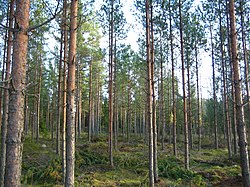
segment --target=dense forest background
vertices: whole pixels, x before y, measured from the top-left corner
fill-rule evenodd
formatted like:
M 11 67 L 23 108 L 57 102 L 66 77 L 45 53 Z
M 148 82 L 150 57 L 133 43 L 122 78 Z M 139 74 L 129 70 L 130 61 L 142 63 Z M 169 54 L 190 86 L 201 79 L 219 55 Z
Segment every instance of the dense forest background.
M 0 186 L 43 185 L 116 186 L 122 185 L 139 186 L 164 186 L 179 185 L 202 186 L 219 184 L 228 185 L 226 180 L 237 185 L 250 186 L 248 150 L 250 115 L 249 68 L 250 50 L 250 3 L 246 0 L 208 0 L 196 1 L 192 0 L 132 1 L 102 0 L 104 1 L 84 0 L 30 0 L 0 0 L 0 67 L 1 78 L 0 91 L 1 157 Z

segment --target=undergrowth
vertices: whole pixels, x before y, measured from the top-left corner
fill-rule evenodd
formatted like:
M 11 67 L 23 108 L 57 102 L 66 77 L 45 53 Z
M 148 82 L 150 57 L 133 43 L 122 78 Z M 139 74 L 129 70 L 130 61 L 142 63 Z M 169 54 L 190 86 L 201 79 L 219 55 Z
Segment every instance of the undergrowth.
M 114 151 L 114 167 L 111 167 L 109 163 L 107 137 L 100 137 L 92 143 L 87 143 L 86 139 L 78 139 L 76 148 L 75 161 L 75 186 L 148 186 L 148 148 L 143 142 L 135 143 L 128 142 L 124 143 L 119 142 L 118 146 L 118 150 Z M 194 150 L 190 152 L 190 170 L 184 169 L 183 154 L 179 153 L 179 157 L 168 156 L 171 151 L 171 146 L 166 145 L 165 151 L 158 150 L 158 162 L 159 180 L 156 186 L 190 186 L 199 187 L 215 185 L 219 183 L 223 183 L 223 180 L 240 176 L 240 169 L 237 156 L 229 161 L 225 149 L 213 150 L 204 149 L 198 152 Z M 26 138 L 24 146 L 24 152 L 22 170 L 22 183 L 26 186 L 30 185 L 43 186 L 53 186 L 57 185 L 62 186 L 62 177 L 61 158 L 55 154 L 54 145 L 49 141 L 42 139 L 37 142 Z M 45 148 L 41 145 L 46 144 Z

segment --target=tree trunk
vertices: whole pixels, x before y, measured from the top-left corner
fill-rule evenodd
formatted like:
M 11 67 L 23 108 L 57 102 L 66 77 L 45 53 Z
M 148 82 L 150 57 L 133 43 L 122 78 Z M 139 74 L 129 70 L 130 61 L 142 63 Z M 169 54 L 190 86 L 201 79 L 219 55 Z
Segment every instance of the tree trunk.
M 236 26 L 235 15 L 234 4 L 234 0 L 230 0 L 229 3 L 230 23 L 231 43 L 232 59 L 234 78 L 235 91 L 236 107 L 237 133 L 238 131 L 239 141 L 240 152 L 241 164 L 243 180 L 243 183 L 245 187 L 250 187 L 250 183 L 249 164 L 248 151 L 247 147 L 248 147 L 246 135 L 246 126 L 244 116 L 244 111 L 242 97 L 242 93 L 241 82 L 239 72 L 238 52 L 237 51 L 237 39 Z
M 215 73 L 215 68 L 214 51 L 213 40 L 212 36 L 213 38 L 212 30 L 212 26 L 210 23 L 210 35 L 211 43 L 212 61 L 213 77 L 213 91 L 214 107 L 214 133 L 215 143 L 215 147 L 217 150 L 219 146 L 218 145 L 218 135 L 217 118 L 217 103 L 216 90 Z
M 152 94 L 153 103 L 152 108 L 153 112 L 152 116 L 153 126 L 153 153 L 154 177 L 154 182 L 157 183 L 159 179 L 158 178 L 158 173 L 157 148 L 157 131 L 156 114 L 156 97 L 154 79 L 154 61 L 155 63 L 154 54 L 154 37 L 153 20 L 153 11 L 152 0 L 150 3 L 150 17 L 151 17 L 150 21 L 151 37 L 150 35 L 151 41 L 151 62 L 151 74 Z
M 219 6 L 220 14 L 219 18 L 220 28 L 220 42 L 221 60 L 222 70 L 223 88 L 223 97 L 224 101 L 225 117 L 225 123 L 227 140 L 228 153 L 228 157 L 230 158 L 232 157 L 231 142 L 231 128 L 229 112 L 229 108 L 227 92 L 226 86 L 227 88 L 226 81 L 226 72 L 225 67 L 224 54 L 223 37 L 224 37 L 222 29 L 222 24 L 221 7 L 221 2 L 219 2 Z
M 244 0 L 240 0 L 240 16 L 241 24 L 240 22 L 241 28 L 241 34 L 243 58 L 244 63 L 245 79 L 246 94 L 247 98 L 247 115 L 248 123 L 250 123 L 250 104 L 249 87 L 249 77 L 248 79 L 249 73 L 248 74 L 249 68 L 249 66 L 247 52 L 246 40 L 245 21 L 244 11 L 247 11 L 244 8 L 244 6 L 246 2 Z M 249 125 L 248 127 L 250 127 Z
M 172 71 L 172 99 L 173 103 L 172 107 L 173 119 L 172 118 L 173 126 L 173 150 L 174 156 L 177 156 L 177 150 L 176 133 L 176 105 L 175 88 L 175 71 L 174 54 L 173 37 L 172 21 L 171 4 L 171 0 L 169 0 L 169 15 L 170 29 L 169 27 L 170 33 L 170 47 L 171 53 Z
M 1 148 L 0 167 L 0 186 L 3 186 L 4 182 L 4 178 L 6 159 L 6 140 L 7 128 L 8 112 L 9 106 L 8 108 L 9 98 L 9 90 L 8 92 L 9 86 L 10 73 L 11 59 L 12 39 L 12 33 L 10 29 L 8 32 L 7 51 L 6 50 L 7 55 L 6 64 L 5 76 L 4 80 L 6 81 L 4 85 L 6 89 L 4 89 L 3 102 L 3 112 L 2 119 L 1 138 Z M 14 5 L 14 0 L 11 0 L 9 4 L 9 20 L 8 24 L 9 28 L 13 28 Z M 1 104 L 0 107 L 1 109 Z
M 184 125 L 184 135 L 185 159 L 185 168 L 188 169 L 189 169 L 189 147 L 188 130 L 187 113 L 186 93 L 186 89 L 185 72 L 184 55 L 184 50 L 183 33 L 182 16 L 182 6 L 181 8 L 182 3 L 181 0 L 179 0 L 179 8 L 180 30 L 180 35 L 181 53 L 182 71 L 182 76 L 183 94 L 183 107 Z
M 70 24 L 70 31 L 69 52 L 68 69 L 67 90 L 67 107 L 66 114 L 67 118 L 66 139 L 66 179 L 65 186 L 74 186 L 74 179 L 75 157 L 75 126 L 74 128 L 75 120 L 75 80 L 76 58 L 76 47 L 77 25 L 77 18 L 78 4 L 78 0 L 72 0 L 71 3 Z
M 63 27 L 61 30 L 60 47 L 60 53 L 58 69 L 59 74 L 58 75 L 58 81 L 57 102 L 57 135 L 56 148 L 56 152 L 59 156 L 60 152 L 60 142 L 61 134 L 60 136 L 61 119 L 61 112 L 62 106 L 61 102 L 62 94 L 62 67 L 63 53 L 62 49 L 63 51 Z M 62 28 L 63 26 L 63 17 L 62 19 Z
M 187 93 L 188 97 L 188 103 L 187 101 L 188 107 L 187 113 L 188 119 L 188 125 L 189 143 L 190 149 L 193 149 L 193 144 L 192 127 L 192 115 L 191 98 L 191 91 L 190 70 L 190 65 L 191 67 L 189 56 L 189 50 L 186 51 L 187 59 L 187 79 L 188 95 Z
M 109 38 L 110 42 L 109 51 L 109 157 L 110 165 L 112 168 L 114 164 L 113 163 L 113 59 L 113 46 L 114 24 L 114 0 L 111 0 L 110 25 L 110 34 Z
M 91 142 L 93 138 L 94 135 L 92 134 L 95 132 L 94 127 L 93 116 L 92 118 L 93 114 L 93 107 L 94 109 L 93 102 L 93 97 L 92 80 L 92 58 L 89 63 L 89 116 L 88 133 L 88 138 L 89 142 Z
M 147 57 L 147 96 L 148 104 L 147 102 L 148 113 L 147 120 L 148 126 L 148 130 L 149 138 L 148 136 L 149 144 L 148 142 L 149 152 L 149 186 L 152 187 L 153 187 L 155 182 L 154 177 L 154 153 L 153 155 L 154 150 L 154 146 L 153 123 L 153 107 L 152 94 L 153 96 L 152 87 L 152 73 L 151 56 L 150 29 L 150 9 L 149 0 L 146 0 L 146 5 L 145 3 L 146 11 L 146 37 Z
M 68 49 L 68 40 L 67 21 L 67 0 L 64 0 L 63 3 L 63 34 L 64 38 L 63 61 L 63 83 L 62 88 L 63 92 L 62 97 L 62 146 L 61 144 L 62 150 L 62 154 L 61 152 L 62 158 L 62 164 L 63 180 L 63 184 L 65 184 L 66 176 L 66 88 L 67 84 L 66 81 L 67 77 L 66 79 L 67 72 L 66 74 L 66 68 Z
M 166 149 L 165 148 L 165 133 L 166 129 L 165 120 L 165 102 L 164 95 L 165 97 L 164 92 L 164 84 L 163 67 L 163 58 L 162 41 L 162 37 L 161 39 L 161 47 L 160 51 L 161 49 L 160 56 L 160 83 L 161 81 L 160 86 L 160 104 L 159 102 L 160 108 L 160 114 L 159 112 L 160 116 L 162 129 L 162 150 Z
M 9 155 L 6 159 L 6 163 L 5 178 L 4 186 L 9 187 L 20 186 L 21 168 L 22 159 L 23 137 L 24 113 L 24 96 L 23 91 L 25 90 L 26 68 L 26 60 L 28 40 L 28 35 L 27 30 L 29 26 L 29 16 L 30 0 L 16 0 L 15 27 L 19 31 L 16 31 L 13 43 L 13 53 L 12 76 L 12 82 L 10 88 L 10 95 L 8 115 L 8 124 L 6 142 L 6 155 Z
M 113 92 L 114 96 L 114 124 L 113 122 L 114 128 L 114 149 L 117 150 L 118 150 L 118 127 L 119 129 L 118 124 L 118 103 L 117 90 L 118 92 L 117 85 L 117 70 L 116 53 L 116 39 L 115 37 L 114 53 L 114 94 Z
M 38 85 L 37 92 L 38 90 L 37 97 L 37 106 L 36 111 L 37 117 L 36 136 L 36 141 L 38 141 L 40 134 L 40 107 L 41 95 L 41 91 L 42 75 L 42 62 L 41 53 L 39 56 L 39 65 L 38 80 Z

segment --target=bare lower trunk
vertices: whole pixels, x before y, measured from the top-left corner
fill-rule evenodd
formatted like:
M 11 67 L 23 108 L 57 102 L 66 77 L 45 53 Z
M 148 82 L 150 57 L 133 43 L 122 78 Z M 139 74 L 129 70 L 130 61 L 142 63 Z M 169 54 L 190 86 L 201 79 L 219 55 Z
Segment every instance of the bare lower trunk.
M 9 96 L 9 91 L 6 89 L 4 90 L 3 101 L 3 112 L 2 119 L 1 138 L 1 143 L 2 141 L 1 148 L 0 167 L 0 186 L 3 186 L 4 182 L 5 165 L 6 161 L 6 143 L 5 145 L 6 140 L 7 128 L 8 110 Z M 5 77 L 6 84 L 5 82 L 5 88 L 10 88 L 9 87 L 10 69 L 11 63 L 11 59 L 12 39 L 12 33 L 9 29 L 8 33 L 7 50 L 6 68 Z M 9 28 L 12 28 L 13 26 L 14 6 L 14 0 L 11 0 L 10 4 L 9 5 Z M 1 104 L 0 107 L 1 109 Z
M 6 142 L 6 155 L 9 155 L 6 159 L 5 181 L 4 186 L 9 187 L 20 186 L 21 168 L 22 159 L 23 139 L 24 112 L 24 96 L 26 73 L 26 57 L 27 53 L 28 37 L 27 30 L 29 26 L 29 16 L 30 0 L 21 0 L 23 1 L 16 0 L 16 12 L 15 16 L 16 22 L 16 29 L 19 30 L 15 33 L 15 37 L 13 43 L 13 53 L 12 76 L 12 83 L 10 89 L 10 94 L 8 120 L 8 126 Z
M 63 3 L 63 30 L 64 42 L 63 61 L 63 83 L 62 88 L 63 92 L 62 97 L 62 146 L 61 144 L 62 150 L 62 164 L 63 180 L 63 184 L 65 184 L 66 174 L 66 131 L 66 90 L 66 66 L 68 50 L 68 39 L 67 24 L 66 20 L 67 14 L 67 0 L 64 0 Z
M 70 24 L 70 35 L 69 52 L 68 69 L 67 90 L 67 109 L 66 113 L 67 118 L 66 139 L 66 179 L 65 186 L 74 186 L 74 179 L 75 157 L 75 105 L 75 80 L 76 58 L 76 50 L 77 20 L 77 14 L 78 0 L 72 0 L 71 3 Z
M 182 17 L 181 13 L 182 11 L 181 5 L 181 0 L 179 0 L 179 4 L 180 22 L 180 35 L 181 53 L 182 69 L 182 73 L 183 97 L 183 106 L 184 124 L 184 138 L 185 156 L 185 168 L 188 169 L 189 169 L 189 148 L 188 129 L 187 112 L 186 94 L 185 73 L 184 56 L 184 48 L 183 35 L 182 31 L 183 33 Z
M 234 0 L 230 0 L 229 3 L 230 22 L 231 36 L 231 43 L 232 59 L 234 78 L 235 91 L 236 107 L 237 133 L 238 131 L 241 162 L 242 173 L 243 179 L 243 183 L 245 187 L 249 187 L 250 185 L 249 161 L 248 155 L 248 151 L 247 147 L 248 147 L 246 135 L 246 126 L 244 117 L 244 113 L 242 97 L 242 91 L 240 78 L 239 71 L 238 55 L 237 48 L 237 39 L 236 26 L 235 17 L 234 4 Z

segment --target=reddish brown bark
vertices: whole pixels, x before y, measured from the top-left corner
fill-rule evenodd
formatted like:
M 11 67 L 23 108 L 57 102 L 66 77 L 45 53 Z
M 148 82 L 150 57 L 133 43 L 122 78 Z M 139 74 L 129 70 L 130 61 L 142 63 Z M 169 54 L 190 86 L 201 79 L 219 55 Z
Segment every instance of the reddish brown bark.
M 24 93 L 25 89 L 26 69 L 26 60 L 28 40 L 28 35 L 27 31 L 29 26 L 29 16 L 30 0 L 16 0 L 15 27 L 19 31 L 16 31 L 15 36 L 13 43 L 13 54 L 12 77 L 10 91 L 9 111 L 8 126 L 6 142 L 6 153 L 8 156 L 6 159 L 5 182 L 6 187 L 20 186 L 21 168 L 22 159 L 23 137 L 24 113 Z
M 67 118 L 66 139 L 66 179 L 65 186 L 74 186 L 74 179 L 75 157 L 75 81 L 76 59 L 76 47 L 77 25 L 77 16 L 78 4 L 78 0 L 72 0 L 71 3 L 70 24 L 70 31 L 69 52 L 68 69 L 67 90 L 67 107 L 66 114 Z

